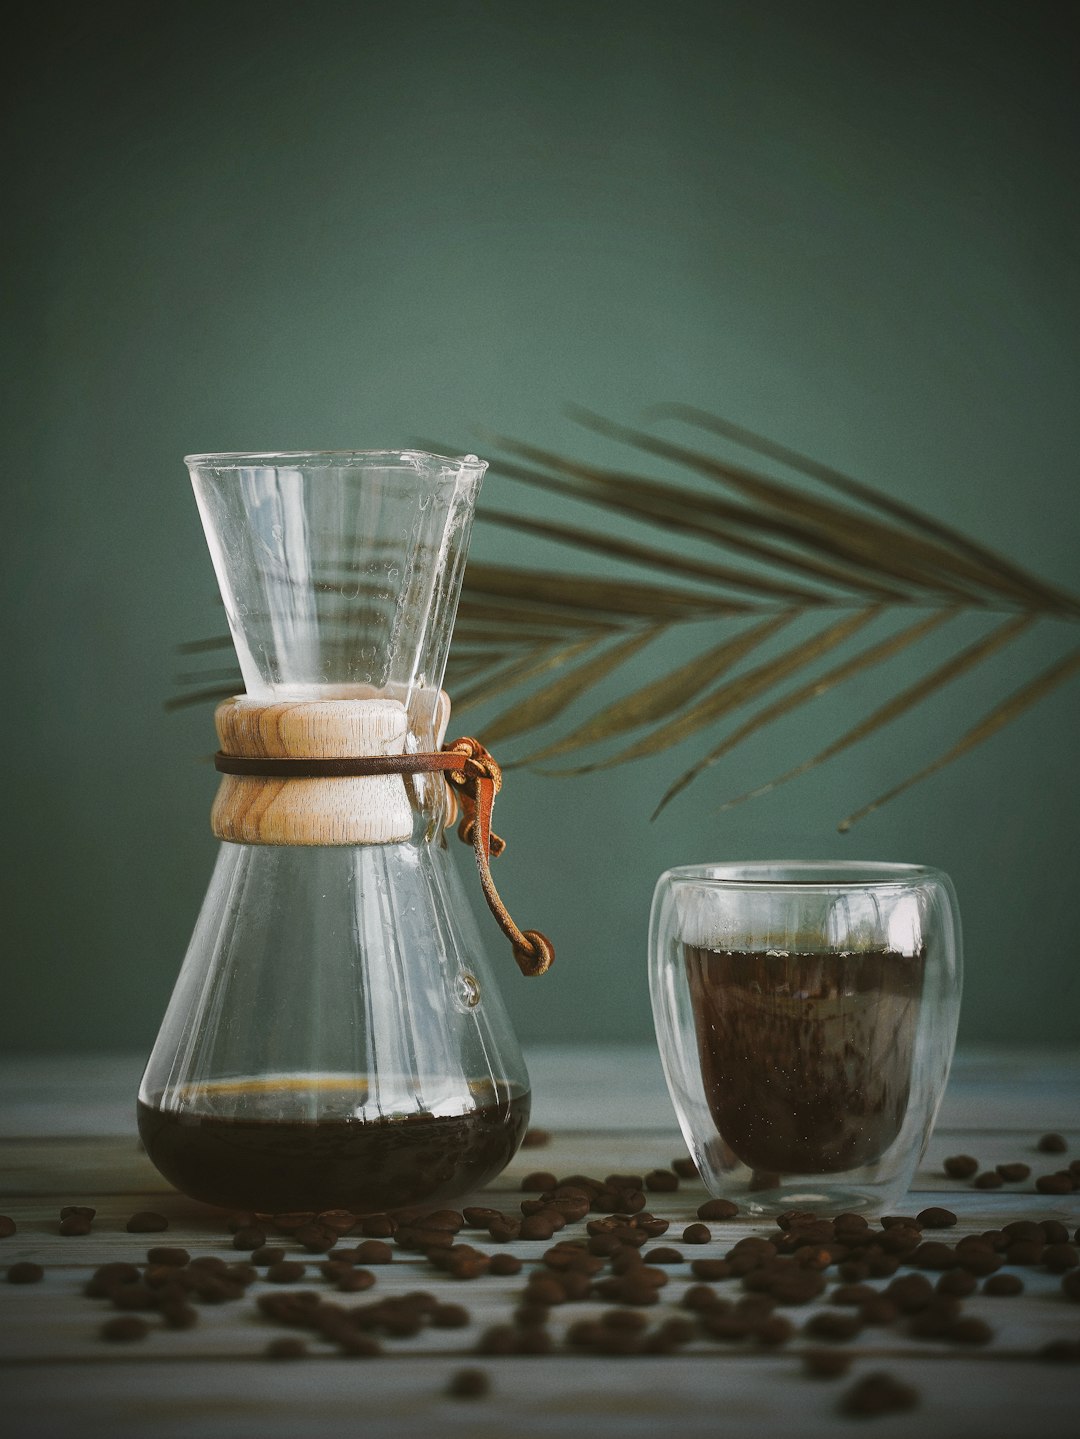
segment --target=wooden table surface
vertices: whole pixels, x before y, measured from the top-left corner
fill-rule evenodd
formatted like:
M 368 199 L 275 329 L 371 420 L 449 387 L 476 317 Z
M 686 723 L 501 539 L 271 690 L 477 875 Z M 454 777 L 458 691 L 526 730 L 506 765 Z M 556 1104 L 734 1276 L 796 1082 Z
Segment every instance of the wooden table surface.
M 1080 1339 L 1080 1306 L 1064 1298 L 1059 1276 L 1040 1268 L 1018 1269 L 1026 1288 L 1021 1297 L 972 1296 L 963 1307 L 994 1327 L 994 1343 L 978 1350 L 913 1338 L 896 1329 L 867 1328 L 852 1342 L 857 1359 L 847 1378 L 825 1382 L 804 1377 L 798 1337 L 780 1351 L 697 1341 L 673 1357 L 595 1358 L 564 1349 L 543 1357 L 478 1358 L 471 1352 L 483 1326 L 508 1321 L 526 1276 L 451 1281 L 422 1257 L 399 1252 L 365 1295 L 339 1296 L 311 1267 L 305 1284 L 347 1304 L 421 1288 L 470 1309 L 469 1329 L 424 1331 L 410 1339 L 385 1341 L 383 1357 L 352 1360 L 314 1339 L 307 1359 L 286 1363 L 264 1357 L 267 1342 L 285 1332 L 260 1316 L 251 1297 L 272 1287 L 261 1281 L 236 1303 L 201 1307 L 197 1326 L 183 1332 L 157 1328 L 137 1343 L 104 1343 L 98 1332 L 111 1306 L 81 1293 L 90 1271 L 109 1261 L 144 1262 L 147 1245 L 164 1242 L 238 1261 L 219 1216 L 177 1195 L 157 1175 L 137 1145 L 132 1113 L 139 1060 L 97 1056 L 8 1060 L 0 1063 L 0 1212 L 16 1219 L 18 1233 L 0 1241 L 1 1270 L 22 1259 L 45 1265 L 45 1281 L 27 1286 L 0 1283 L 0 1434 L 16 1439 L 274 1439 L 278 1436 L 516 1436 L 715 1436 L 833 1435 L 865 1423 L 879 1436 L 1045 1436 L 1080 1433 L 1080 1364 L 1049 1363 L 1036 1352 L 1054 1338 Z M 961 1217 L 947 1239 L 1035 1216 L 1080 1225 L 1080 1191 L 1066 1197 L 1036 1194 L 1031 1181 L 990 1192 L 949 1181 L 940 1166 L 948 1153 L 973 1153 L 985 1168 L 1020 1158 L 1043 1174 L 1080 1155 L 1080 1055 L 986 1050 L 959 1055 L 936 1131 L 904 1213 L 944 1203 Z M 647 1048 L 597 1047 L 533 1050 L 534 1124 L 553 1131 L 550 1145 L 522 1151 L 479 1201 L 516 1212 L 523 1174 L 540 1168 L 562 1173 L 647 1172 L 684 1152 L 654 1051 Z M 664 1241 L 684 1250 L 650 1319 L 672 1316 L 690 1280 L 689 1259 L 722 1255 L 736 1239 L 769 1226 L 747 1220 L 713 1225 L 709 1246 L 681 1246 L 679 1235 L 707 1194 L 696 1180 L 673 1194 L 650 1194 L 649 1209 L 673 1222 Z M 882 1368 L 918 1388 L 918 1409 L 862 1420 L 841 1417 L 837 1401 L 860 1375 Z M 446 1397 L 447 1379 L 462 1366 L 482 1366 L 492 1381 L 488 1397 L 469 1401 Z M 98 1209 L 91 1235 L 64 1238 L 57 1233 L 59 1207 L 70 1202 Z M 143 1208 L 169 1217 L 168 1235 L 125 1233 L 126 1219 Z M 602 1307 L 586 1300 L 552 1310 L 553 1334 Z M 460 1238 L 537 1263 L 547 1243 L 494 1246 L 469 1231 Z M 1064 1157 L 1036 1153 L 1035 1140 L 1047 1130 L 1062 1131 L 1070 1145 Z M 825 1302 L 786 1311 L 800 1324 Z M 576 1224 L 558 1238 L 584 1233 Z

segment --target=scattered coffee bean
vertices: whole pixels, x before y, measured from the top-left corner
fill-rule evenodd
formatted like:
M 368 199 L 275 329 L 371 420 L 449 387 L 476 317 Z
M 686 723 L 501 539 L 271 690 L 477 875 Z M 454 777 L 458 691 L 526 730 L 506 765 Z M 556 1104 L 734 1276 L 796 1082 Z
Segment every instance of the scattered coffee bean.
M 947 1330 L 947 1338 L 953 1342 L 974 1345 L 982 1345 L 990 1343 L 994 1336 L 994 1332 L 988 1324 L 974 1316 L 964 1316 L 954 1320 Z
M 506 1216 L 502 1216 L 488 1224 L 488 1233 L 493 1241 L 501 1243 L 511 1242 L 520 1236 L 522 1221 Z
M 127 1222 L 126 1229 L 128 1233 L 159 1232 L 167 1230 L 169 1226 L 169 1220 L 164 1216 L 155 1212 L 141 1211 L 132 1215 Z
M 956 1268 L 942 1274 L 936 1286 L 937 1292 L 961 1298 L 966 1297 L 973 1293 L 977 1287 L 977 1277 L 965 1268 Z
M 307 1345 L 302 1339 L 289 1336 L 283 1336 L 270 1341 L 264 1351 L 265 1357 L 273 1359 L 290 1360 L 304 1358 L 308 1353 Z
M 198 1313 L 195 1308 L 179 1299 L 167 1301 L 160 1306 L 160 1313 L 163 1321 L 167 1327 L 177 1329 L 187 1329 L 192 1327 L 198 1322 Z
M 462 1212 L 465 1226 L 470 1228 L 481 1229 L 486 1229 L 491 1222 L 500 1218 L 500 1212 L 492 1208 L 476 1206 L 464 1208 Z
M 684 1257 L 681 1252 L 673 1247 L 656 1247 L 644 1255 L 645 1262 L 649 1264 L 665 1265 L 670 1264 L 678 1264 L 684 1262 Z
M 1024 1289 L 1023 1281 L 1017 1276 L 1009 1274 L 994 1274 L 985 1280 L 982 1287 L 982 1292 L 989 1295 L 1000 1296 L 1013 1296 L 1022 1293 Z
M 6 1278 L 9 1283 L 22 1285 L 40 1282 L 44 1276 L 43 1266 L 23 1260 L 12 1265 L 6 1270 Z
M 303 1226 L 293 1232 L 293 1239 L 299 1243 L 310 1253 L 328 1253 L 336 1246 L 339 1236 L 334 1230 L 316 1223 Z M 265 1234 L 261 1239 L 265 1243 Z
M 940 1207 L 930 1207 L 920 1212 L 915 1219 L 917 1223 L 921 1228 L 937 1229 L 953 1227 L 957 1222 L 957 1215 L 950 1210 Z
M 891 1299 L 881 1294 L 876 1294 L 874 1298 L 866 1300 L 860 1307 L 859 1313 L 864 1325 L 878 1327 L 885 1327 L 894 1323 L 899 1316 L 900 1311 L 898 1307 Z
M 4 1215 L 0 1215 L 0 1238 L 4 1238 L 9 1237 L 17 1232 L 17 1227 L 15 1222 L 11 1217 Z
M 978 1171 L 979 1165 L 976 1159 L 967 1155 L 958 1155 L 945 1158 L 943 1166 L 945 1173 L 950 1177 L 958 1179 L 965 1179 L 973 1177 Z
M 149 1332 L 149 1324 L 145 1321 L 132 1313 L 111 1318 L 103 1323 L 99 1332 L 103 1339 L 115 1342 L 126 1342 L 145 1338 Z
M 251 1262 L 261 1267 L 280 1262 L 285 1259 L 287 1251 L 283 1248 L 264 1245 L 252 1252 L 250 1256 Z
M 911 1409 L 917 1405 L 919 1400 L 918 1391 L 885 1372 L 874 1372 L 859 1380 L 842 1398 L 841 1409 L 850 1415 L 867 1416 Z
M 544 1147 L 551 1143 L 552 1136 L 549 1131 L 538 1127 L 530 1127 L 522 1138 L 521 1147 L 527 1149 Z
M 474 1368 L 466 1368 L 456 1371 L 451 1377 L 445 1392 L 451 1397 L 463 1399 L 472 1399 L 486 1396 L 490 1390 L 490 1381 L 486 1371 Z M 496 1345 L 487 1352 L 513 1352 L 513 1348 L 501 1351 Z M 516 1343 L 516 1337 L 511 1330 L 507 1330 L 512 1343 Z
M 232 1247 L 237 1250 L 253 1251 L 263 1248 L 266 1244 L 267 1236 L 262 1229 L 255 1227 L 244 1227 L 237 1230 L 234 1234 L 232 1242 Z
M 394 1251 L 391 1245 L 382 1240 L 368 1239 L 357 1245 L 351 1252 L 350 1256 L 355 1263 L 367 1266 L 389 1264 L 394 1261 Z
M 556 1225 L 546 1213 L 538 1213 L 522 1218 L 518 1232 L 519 1237 L 524 1240 L 549 1240 L 556 1231 Z M 495 1237 L 493 1225 L 489 1232 Z
M 691 1272 L 698 1279 L 714 1282 L 731 1277 L 732 1269 L 730 1262 L 725 1259 L 697 1259 L 691 1262 Z
M 552 1173 L 544 1171 L 529 1173 L 522 1179 L 520 1187 L 522 1191 L 541 1193 L 555 1189 L 558 1183 L 556 1176 Z
M 156 1246 L 147 1250 L 147 1260 L 149 1264 L 173 1267 L 184 1267 L 190 1262 L 191 1256 L 186 1249 L 175 1247 Z
M 360 1234 L 370 1238 L 384 1239 L 392 1237 L 396 1230 L 397 1222 L 391 1216 L 384 1214 L 375 1214 L 364 1217 L 360 1222 Z
M 722 1221 L 730 1219 L 739 1214 L 739 1206 L 729 1200 L 721 1198 L 714 1198 L 703 1203 L 697 1210 L 697 1217 L 702 1220 L 711 1221 Z
M 880 1224 L 884 1230 L 896 1229 L 919 1229 L 918 1220 L 912 1216 L 890 1215 L 881 1216 Z
M 648 1191 L 661 1193 L 677 1191 L 679 1186 L 679 1178 L 672 1170 L 657 1169 L 649 1172 L 645 1177 L 645 1187 Z
M 1049 1362 L 1080 1363 L 1080 1340 L 1059 1339 L 1046 1344 L 1037 1352 L 1039 1357 Z
M 1053 1243 L 1045 1246 L 1042 1256 L 1042 1262 L 1050 1271 L 1059 1273 L 1076 1268 L 1080 1261 L 1080 1254 L 1075 1247 L 1067 1243 Z
M 82 1214 L 74 1213 L 60 1220 L 58 1227 L 58 1233 L 64 1236 L 84 1236 L 89 1234 L 93 1226 L 90 1218 Z
M 1061 1153 L 1067 1150 L 1068 1144 L 1064 1136 L 1059 1133 L 1051 1132 L 1041 1136 L 1036 1146 L 1039 1151 L 1045 1153 Z
M 693 1159 L 687 1156 L 673 1159 L 670 1164 L 671 1170 L 681 1179 L 693 1180 L 698 1178 L 698 1171 Z
M 303 1277 L 306 1271 L 305 1265 L 296 1261 L 280 1261 L 269 1266 L 266 1271 L 265 1277 L 270 1282 L 283 1284 L 296 1282 Z
M 510 1253 L 499 1253 L 490 1257 L 489 1274 L 500 1276 L 519 1274 L 523 1266 L 522 1260 Z
M 995 1171 L 984 1171 L 977 1176 L 974 1181 L 974 1187 L 985 1190 L 990 1189 L 994 1189 L 1002 1187 L 1004 1183 L 1002 1176 Z
M 854 1337 L 864 1325 L 860 1315 L 825 1310 L 813 1315 L 804 1326 L 803 1332 L 811 1338 L 838 1343 L 846 1342 Z
M 805 1371 L 809 1376 L 817 1378 L 837 1378 L 847 1373 L 851 1366 L 854 1357 L 851 1353 L 835 1349 L 809 1348 L 803 1350 L 801 1356 Z
M 1063 1244 L 1069 1242 L 1069 1233 L 1067 1227 L 1059 1221 L 1053 1220 L 1044 1220 L 1039 1222 L 1039 1232 L 1047 1244 Z
M 693 1223 L 685 1228 L 682 1235 L 683 1242 L 690 1244 L 702 1244 L 709 1243 L 712 1238 L 711 1231 L 704 1223 Z
M 1017 1162 L 996 1165 L 996 1171 L 1006 1183 L 1020 1182 L 1028 1178 L 1031 1173 L 1031 1167 L 1026 1164 Z
M 1074 1187 L 1071 1175 L 1054 1173 L 1038 1177 L 1035 1182 L 1035 1187 L 1038 1192 L 1047 1194 L 1060 1195 L 1071 1193 Z

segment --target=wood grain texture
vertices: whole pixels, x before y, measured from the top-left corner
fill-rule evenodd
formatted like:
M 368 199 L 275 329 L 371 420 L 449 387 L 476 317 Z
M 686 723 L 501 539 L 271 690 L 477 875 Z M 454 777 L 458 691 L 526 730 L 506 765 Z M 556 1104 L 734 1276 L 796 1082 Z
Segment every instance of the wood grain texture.
M 0 1242 L 0 1267 L 28 1258 L 46 1266 L 45 1280 L 37 1286 L 0 1285 L 0 1433 L 15 1439 L 114 1439 L 291 1439 L 300 1434 L 410 1439 L 414 1435 L 563 1439 L 584 1432 L 599 1439 L 675 1436 L 837 1436 L 852 1426 L 836 1411 L 840 1393 L 862 1374 L 882 1368 L 919 1388 L 919 1409 L 870 1421 L 874 1435 L 924 1439 L 1073 1434 L 1080 1369 L 1037 1361 L 1036 1350 L 1055 1337 L 1080 1337 L 1080 1308 L 1062 1297 L 1059 1277 L 1041 1269 L 1020 1269 L 1026 1292 L 1012 1299 L 975 1294 L 964 1306 L 995 1329 L 993 1345 L 973 1352 L 913 1338 L 899 1329 L 865 1329 L 853 1342 L 856 1361 L 850 1379 L 829 1383 L 802 1377 L 798 1338 L 781 1353 L 696 1341 L 678 1356 L 626 1360 L 589 1358 L 565 1349 L 543 1358 L 480 1358 L 471 1353 L 483 1326 L 509 1321 L 529 1270 L 549 1245 L 539 1242 L 497 1246 L 473 1232 L 461 1236 L 488 1252 L 512 1250 L 527 1264 L 521 1276 L 460 1282 L 401 1250 L 363 1296 L 337 1296 L 315 1268 L 322 1257 L 275 1239 L 310 1267 L 302 1283 L 346 1304 L 421 1289 L 471 1310 L 470 1327 L 387 1341 L 378 1359 L 348 1360 L 317 1339 L 305 1360 L 285 1365 L 262 1356 L 268 1341 L 282 1332 L 259 1315 L 251 1297 L 272 1287 L 261 1281 L 240 1302 L 202 1307 L 193 1330 L 153 1332 L 134 1345 L 107 1345 L 97 1332 L 110 1307 L 81 1293 L 89 1272 L 102 1262 L 144 1260 L 147 1247 L 161 1242 L 237 1260 L 219 1213 L 170 1191 L 137 1146 L 132 1110 L 139 1060 L 87 1058 L 0 1064 L 0 1211 L 16 1218 L 18 1233 Z M 1038 1174 L 1080 1154 L 1080 1063 L 997 1054 L 962 1056 L 905 1213 L 943 1202 L 960 1216 L 949 1240 L 1027 1216 L 1080 1223 L 1080 1196 L 1036 1195 L 1030 1183 L 982 1192 L 943 1176 L 945 1155 L 968 1151 L 984 1166 L 1021 1158 Z M 527 1172 L 642 1172 L 667 1165 L 684 1148 L 658 1080 L 654 1051 L 555 1048 L 530 1053 L 538 1122 L 555 1131 L 546 1147 L 523 1150 L 478 1200 L 516 1211 Z M 689 1260 L 722 1254 L 737 1239 L 768 1226 L 740 1219 L 713 1225 L 710 1245 L 685 1246 L 678 1237 L 706 1195 L 699 1181 L 684 1181 L 676 1193 L 649 1195 L 649 1208 L 672 1222 L 663 1241 L 683 1250 L 651 1319 L 673 1316 L 691 1279 Z M 448 1376 L 465 1364 L 485 1368 L 493 1385 L 490 1397 L 468 1403 L 445 1397 Z M 65 1238 L 57 1233 L 58 1208 L 64 1203 L 91 1204 L 99 1211 L 90 1236 Z M 170 1219 L 167 1234 L 127 1234 L 126 1218 L 137 1209 L 154 1209 Z M 552 1310 L 551 1329 L 558 1345 L 571 1322 L 601 1312 L 588 1300 Z M 993 1127 L 984 1096 L 999 1091 L 1018 1096 L 1007 1125 Z M 1064 1156 L 1040 1154 L 1035 1142 L 1050 1127 L 1065 1133 L 1069 1148 Z M 799 1326 L 824 1302 L 787 1311 Z
M 223 774 L 211 813 L 212 830 L 219 839 L 252 844 L 325 845 L 377 844 L 409 839 L 413 829 L 413 810 L 403 776 L 276 779 Z M 267 705 L 241 695 L 219 705 L 214 717 L 221 750 L 229 755 L 265 758 L 333 758 L 402 754 L 409 725 L 405 706 L 398 700 L 377 697 L 287 701 Z

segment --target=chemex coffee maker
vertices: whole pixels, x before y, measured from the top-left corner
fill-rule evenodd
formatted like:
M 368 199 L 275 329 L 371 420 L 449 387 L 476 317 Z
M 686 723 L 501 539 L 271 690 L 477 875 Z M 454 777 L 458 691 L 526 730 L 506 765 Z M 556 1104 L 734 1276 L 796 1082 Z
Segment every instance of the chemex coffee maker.
M 340 1208 L 363 1214 L 453 1198 L 483 1184 L 506 1165 L 523 1137 L 530 1109 L 528 1076 L 444 835 L 454 820 L 475 851 L 485 895 L 524 974 L 543 974 L 554 954 L 543 934 L 518 930 L 498 898 L 487 864 L 503 845 L 490 829 L 499 768 L 474 739 L 445 744 L 450 702 L 441 688 L 484 461 L 408 451 L 193 455 L 187 461 L 247 692 L 217 708 L 219 789 L 211 817 L 221 849 L 187 953 L 139 1091 L 139 1129 L 151 1161 L 184 1193 L 217 1206 L 272 1213 Z

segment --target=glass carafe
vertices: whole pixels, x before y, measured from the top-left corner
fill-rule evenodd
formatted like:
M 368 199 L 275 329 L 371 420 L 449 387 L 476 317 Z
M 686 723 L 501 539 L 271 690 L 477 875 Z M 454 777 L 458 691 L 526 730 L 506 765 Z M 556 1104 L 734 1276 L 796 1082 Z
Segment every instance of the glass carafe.
M 138 1125 L 149 1157 L 180 1190 L 211 1205 L 273 1213 L 341 1208 L 361 1213 L 448 1200 L 481 1185 L 504 1167 L 519 1145 L 529 1114 L 528 1076 L 444 835 L 453 802 L 442 773 L 284 778 L 225 773 L 212 815 L 222 848 L 141 1088 Z M 430 755 L 442 744 L 450 706 L 441 686 L 484 462 L 419 452 L 376 452 L 196 455 L 187 460 L 247 693 L 219 707 L 216 721 L 223 751 L 281 756 Z

